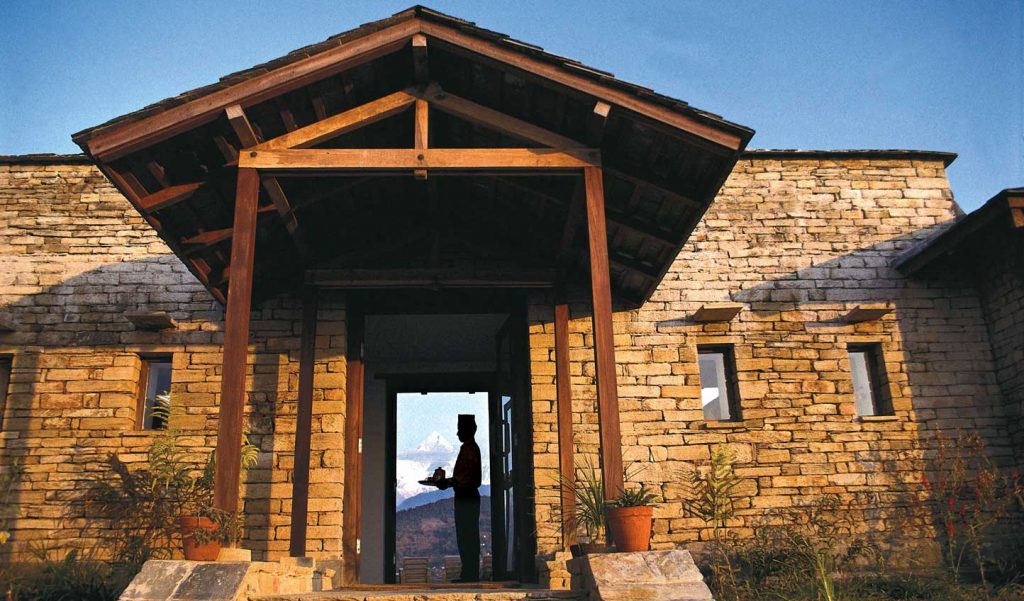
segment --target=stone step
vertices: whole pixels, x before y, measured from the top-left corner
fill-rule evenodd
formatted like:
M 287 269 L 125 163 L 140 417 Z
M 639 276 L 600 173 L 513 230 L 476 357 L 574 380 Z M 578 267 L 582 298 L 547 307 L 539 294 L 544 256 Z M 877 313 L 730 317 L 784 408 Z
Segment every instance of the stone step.
M 384 589 L 362 590 L 351 589 L 323 592 L 286 595 L 267 595 L 250 597 L 250 601 L 585 601 L 586 593 L 582 591 L 548 590 L 544 589 L 509 589 L 423 588 L 403 588 L 401 589 Z

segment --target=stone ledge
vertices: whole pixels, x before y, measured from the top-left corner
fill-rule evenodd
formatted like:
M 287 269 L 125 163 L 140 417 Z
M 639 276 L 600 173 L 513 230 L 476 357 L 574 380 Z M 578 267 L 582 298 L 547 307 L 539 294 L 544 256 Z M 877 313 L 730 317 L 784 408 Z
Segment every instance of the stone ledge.
M 573 559 L 570 572 L 582 574 L 580 585 L 589 592 L 589 598 L 594 601 L 711 601 L 713 597 L 688 551 L 682 550 L 669 550 L 629 553 L 593 554 Z

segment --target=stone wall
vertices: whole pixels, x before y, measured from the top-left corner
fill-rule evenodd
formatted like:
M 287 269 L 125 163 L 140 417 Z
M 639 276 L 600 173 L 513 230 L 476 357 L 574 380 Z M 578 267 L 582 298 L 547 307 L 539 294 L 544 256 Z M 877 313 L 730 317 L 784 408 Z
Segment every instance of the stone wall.
M 0 311 L 17 325 L 14 333 L 0 333 L 0 354 L 12 357 L 13 366 L 0 443 L 0 458 L 5 466 L 15 459 L 25 467 L 25 479 L 15 491 L 20 516 L 12 525 L 16 535 L 6 550 L 23 557 L 30 546 L 93 547 L 93 541 L 109 535 L 102 523 L 85 519 L 79 497 L 90 481 L 108 474 L 105 459 L 113 452 L 132 465 L 144 461 L 154 433 L 134 429 L 142 355 L 156 353 L 173 355 L 172 399 L 186 411 L 178 421 L 198 462 L 203 460 L 215 444 L 222 344 L 222 309 L 95 167 L 79 162 L 68 164 L 0 164 Z M 248 413 L 253 441 L 260 447 L 259 463 L 245 478 L 243 496 L 248 517 L 247 544 L 257 558 L 286 555 L 289 531 L 295 404 L 298 374 L 299 304 L 284 297 L 256 308 L 252 316 Z M 308 548 L 313 555 L 337 556 L 340 546 L 344 404 L 344 301 L 330 296 L 321 302 L 315 387 Z M 124 316 L 125 311 L 166 311 L 177 321 L 177 328 L 160 332 L 138 331 Z
M 1000 462 L 1011 458 L 1008 423 L 1000 385 L 1014 369 L 992 359 L 1005 351 L 996 338 L 1021 326 L 1013 305 L 987 329 L 982 300 L 964 277 L 910 281 L 888 267 L 895 256 L 956 213 L 940 160 L 803 158 L 742 160 L 650 301 L 642 309 L 614 313 L 615 337 L 624 454 L 666 501 L 656 509 L 654 546 L 659 549 L 699 542 L 701 523 L 684 515 L 680 474 L 707 461 L 713 448 L 722 444 L 735 453 L 744 496 L 734 530 L 745 537 L 768 513 L 833 493 L 866 506 L 863 528 L 900 535 L 925 546 L 935 537 L 926 516 L 887 508 L 914 505 L 934 432 L 977 429 Z M 215 443 L 222 332 L 222 310 L 118 193 L 90 165 L 71 164 L 0 164 L 0 312 L 12 315 L 19 331 L 0 335 L 0 355 L 13 356 L 13 373 L 0 443 L 0 461 L 21 460 L 28 474 L 16 491 L 20 509 L 10 550 L 23 555 L 30 544 L 88 547 L 109 533 L 85 518 L 75 500 L 90 480 L 103 475 L 109 452 L 135 463 L 143 461 L 153 434 L 134 430 L 141 354 L 173 354 L 172 396 L 186 411 L 178 425 L 191 433 L 197 460 Z M 285 296 L 254 308 L 250 352 L 250 429 L 261 450 L 259 465 L 245 479 L 248 546 L 260 560 L 287 554 L 301 307 Z M 345 318 L 343 297 L 326 295 L 321 302 L 315 387 L 308 550 L 314 555 L 336 558 L 340 552 L 345 400 Z M 539 291 L 530 297 L 531 376 L 538 550 L 549 557 L 560 547 L 552 314 L 549 297 Z M 599 443 L 591 330 L 585 292 L 573 299 L 570 338 L 576 456 L 595 460 Z M 697 344 L 734 344 L 742 421 L 706 422 L 701 409 Z M 881 343 L 895 415 L 870 419 L 855 417 L 846 345 L 859 342 Z M 138 310 L 168 310 L 178 327 L 158 333 L 136 331 L 122 314 Z M 731 322 L 696 324 L 691 316 L 703 303 L 742 302 L 744 310 Z M 890 303 L 895 311 L 878 320 L 850 326 L 839 318 L 862 303 Z M 997 294 L 1011 300 L 1014 282 Z
M 640 470 L 635 479 L 650 484 L 666 501 L 656 508 L 654 548 L 690 545 L 700 538 L 701 521 L 684 516 L 682 474 L 707 461 L 713 448 L 723 445 L 733 452 L 742 481 L 739 517 L 731 526 L 742 537 L 783 509 L 835 492 L 852 505 L 864 507 L 863 529 L 900 535 L 924 544 L 934 536 L 927 517 L 911 510 L 919 493 L 926 452 L 936 431 L 977 430 L 998 459 L 1009 457 L 1007 425 L 982 308 L 976 291 L 962 280 L 918 282 L 906 279 L 889 266 L 892 258 L 956 214 L 942 162 L 919 160 L 741 160 L 653 297 L 640 310 L 616 312 L 614 322 L 624 456 Z M 549 553 L 559 547 L 553 336 L 549 299 L 537 297 L 532 311 L 533 381 L 539 549 Z M 596 461 L 598 438 L 591 331 L 586 304 L 574 303 L 570 328 L 576 456 Z M 705 422 L 701 406 L 697 344 L 734 344 L 742 422 Z M 856 417 L 846 345 L 863 342 L 881 343 L 895 415 L 882 417 Z M 704 302 L 742 302 L 744 310 L 731 322 L 696 324 L 691 316 Z M 863 303 L 890 303 L 895 310 L 880 320 L 851 325 L 840 320 L 849 310 Z

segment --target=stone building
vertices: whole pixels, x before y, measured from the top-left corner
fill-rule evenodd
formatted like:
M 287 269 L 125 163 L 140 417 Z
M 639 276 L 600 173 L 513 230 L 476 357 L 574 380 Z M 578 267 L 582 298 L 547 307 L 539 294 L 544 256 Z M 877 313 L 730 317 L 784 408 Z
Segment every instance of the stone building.
M 394 393 L 403 390 L 489 390 L 493 441 L 510 440 L 509 496 L 494 495 L 495 513 L 515 516 L 495 529 L 511 551 L 494 559 L 510 579 L 547 579 L 547 563 L 574 535 L 562 525 L 560 508 L 573 502 L 557 482 L 584 458 L 606 467 L 605 486 L 615 493 L 617 465 L 634 464 L 663 500 L 655 510 L 654 548 L 699 546 L 703 523 L 684 514 L 681 473 L 708 460 L 714 447 L 728 447 L 743 481 L 736 532 L 745 537 L 772 512 L 835 493 L 850 503 L 866 530 L 933 553 L 938 535 L 919 500 L 936 434 L 978 431 L 997 462 L 1018 467 L 1024 458 L 1021 294 L 1024 193 L 1008 189 L 965 218 L 952 199 L 945 173 L 955 154 L 911 150 L 805 151 L 745 150 L 752 130 L 451 17 L 417 7 L 74 136 L 86 155 L 3 157 L 0 171 L 0 460 L 25 466 L 7 557 L 24 558 L 33 544 L 91 548 L 112 534 L 75 502 L 90 480 L 105 475 L 111 452 L 130 463 L 144 461 L 154 430 L 146 403 L 166 383 L 199 458 L 246 427 L 261 453 L 240 486 L 246 546 L 260 559 L 302 554 L 343 560 L 347 578 L 381 582 L 393 568 L 388 561 L 388 449 Z M 218 474 L 219 503 L 231 504 L 232 473 Z

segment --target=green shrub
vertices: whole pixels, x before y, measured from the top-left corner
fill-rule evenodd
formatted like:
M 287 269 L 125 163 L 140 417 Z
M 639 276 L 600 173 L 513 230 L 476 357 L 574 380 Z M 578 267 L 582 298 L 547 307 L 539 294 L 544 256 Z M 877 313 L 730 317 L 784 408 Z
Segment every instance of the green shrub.
M 45 559 L 39 562 L 13 565 L 0 572 L 0 582 L 4 583 L 2 590 L 11 601 L 116 601 L 138 571 L 133 566 L 80 559 L 75 551 L 71 551 L 60 560 Z

